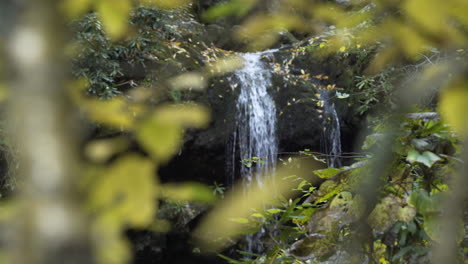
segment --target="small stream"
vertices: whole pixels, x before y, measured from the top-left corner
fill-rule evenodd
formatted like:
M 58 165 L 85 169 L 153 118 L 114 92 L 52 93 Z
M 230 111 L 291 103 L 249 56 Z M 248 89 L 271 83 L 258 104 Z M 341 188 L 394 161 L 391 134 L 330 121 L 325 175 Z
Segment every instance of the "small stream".
M 332 91 L 323 89 L 320 89 L 320 99 L 322 103 L 323 111 L 323 126 L 321 144 L 322 152 L 326 154 L 328 167 L 335 168 L 341 167 L 341 158 L 342 148 L 341 139 L 340 120 L 337 113 L 334 102 L 331 99 Z

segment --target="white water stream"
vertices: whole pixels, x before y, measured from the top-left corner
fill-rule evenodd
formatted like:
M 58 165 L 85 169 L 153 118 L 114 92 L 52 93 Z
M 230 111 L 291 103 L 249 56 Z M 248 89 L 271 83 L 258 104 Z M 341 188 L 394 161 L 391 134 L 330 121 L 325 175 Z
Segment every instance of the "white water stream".
M 266 51 L 255 53 L 246 53 L 242 55 L 244 62 L 243 67 L 235 72 L 235 76 L 240 87 L 240 92 L 236 107 L 237 111 L 236 118 L 236 127 L 234 137 L 237 142 L 238 156 L 243 160 L 247 159 L 258 158 L 259 162 L 254 162 L 251 167 L 245 166 L 241 166 L 240 173 L 246 187 L 250 186 L 255 181 L 261 185 L 264 178 L 273 173 L 276 165 L 276 157 L 278 149 L 276 126 L 276 108 L 275 103 L 272 98 L 268 93 L 268 89 L 271 85 L 271 71 L 262 60 L 262 56 L 266 56 L 274 51 Z M 236 149 L 236 143 L 233 147 L 233 153 Z M 233 156 L 236 157 L 235 152 Z
M 231 140 L 229 167 L 230 183 L 234 182 L 236 174 L 241 177 L 244 187 L 248 188 L 255 183 L 261 185 L 267 177 L 275 172 L 278 149 L 276 104 L 268 92 L 272 84 L 271 70 L 266 63 L 262 61 L 262 57 L 267 56 L 275 51 L 267 51 L 256 53 L 246 53 L 241 55 L 244 61 L 243 67 L 235 72 L 231 84 L 233 88 L 240 89 L 236 107 L 236 124 Z M 334 104 L 331 99 L 331 91 L 325 90 L 320 90 L 320 99 L 323 103 L 323 118 L 322 151 L 327 154 L 327 162 L 329 167 L 341 167 L 341 144 L 340 121 Z M 260 253 L 264 250 L 262 240 L 264 229 L 258 233 L 246 236 L 246 246 L 244 250 L 251 253 Z M 240 166 L 240 170 L 236 171 L 241 159 L 245 164 Z M 256 162 L 252 161 L 257 158 Z
M 235 168 L 239 162 L 237 159 L 243 160 L 244 165 L 240 166 L 239 174 L 243 182 L 244 188 L 248 188 L 253 184 L 257 184 L 262 185 L 265 179 L 274 173 L 276 165 L 276 156 L 278 151 L 277 132 L 277 120 L 275 103 L 268 91 L 272 84 L 271 77 L 271 72 L 266 63 L 262 61 L 262 57 L 271 54 L 274 50 L 255 53 L 246 53 L 242 55 L 244 61 L 243 67 L 234 73 L 236 83 L 231 84 L 240 87 L 240 91 L 236 106 L 236 129 L 234 130 L 231 154 L 231 164 L 232 168 L 230 181 L 233 182 L 236 173 Z M 263 244 L 261 241 L 265 230 L 261 230 L 259 233 L 246 236 L 246 246 L 244 250 L 251 253 L 259 253 L 263 251 Z
M 342 151 L 341 144 L 341 139 L 340 122 L 335 106 L 330 97 L 331 91 L 322 89 L 320 92 L 320 99 L 323 103 L 323 128 L 321 144 L 322 144 L 322 152 L 327 153 L 327 163 L 328 167 L 336 168 L 341 166 L 341 159 L 340 159 Z

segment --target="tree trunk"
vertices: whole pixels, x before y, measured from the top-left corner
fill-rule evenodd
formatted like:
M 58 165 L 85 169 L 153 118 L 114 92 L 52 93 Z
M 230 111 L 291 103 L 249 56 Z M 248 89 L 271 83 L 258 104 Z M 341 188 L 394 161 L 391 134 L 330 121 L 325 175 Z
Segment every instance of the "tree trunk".
M 78 163 L 76 153 L 75 136 L 72 131 L 70 113 L 70 105 L 67 99 L 64 82 L 67 74 L 67 65 L 64 58 L 65 37 L 64 22 L 58 10 L 60 1 L 48 0 L 32 0 L 23 2 L 19 21 L 8 40 L 9 58 L 9 66 L 11 70 L 10 96 L 8 122 L 13 139 L 18 148 L 20 169 L 18 177 L 20 184 L 18 196 L 18 215 L 15 219 L 15 237 L 12 246 L 12 264 L 36 264 L 92 263 L 86 222 L 78 203 L 76 178 Z

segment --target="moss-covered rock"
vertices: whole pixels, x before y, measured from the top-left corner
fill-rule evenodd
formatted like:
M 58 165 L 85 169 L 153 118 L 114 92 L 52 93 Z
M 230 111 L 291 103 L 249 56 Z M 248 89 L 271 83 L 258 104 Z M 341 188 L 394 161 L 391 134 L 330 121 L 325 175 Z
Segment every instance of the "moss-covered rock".
M 399 221 L 409 222 L 414 218 L 416 214 L 416 210 L 412 207 L 408 206 L 404 200 L 399 197 L 393 195 L 389 195 L 384 198 L 375 207 L 371 213 L 368 218 L 368 222 L 370 226 L 375 234 L 382 234 L 391 228 L 395 224 Z

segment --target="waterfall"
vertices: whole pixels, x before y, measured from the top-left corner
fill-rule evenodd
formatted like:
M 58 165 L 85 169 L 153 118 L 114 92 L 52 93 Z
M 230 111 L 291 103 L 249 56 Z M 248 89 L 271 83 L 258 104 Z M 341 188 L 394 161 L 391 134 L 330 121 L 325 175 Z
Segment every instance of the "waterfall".
M 246 53 L 242 55 L 244 62 L 243 67 L 234 73 L 237 84 L 240 88 L 240 92 L 236 107 L 236 128 L 233 135 L 234 143 L 232 147 L 231 159 L 241 158 L 242 160 L 256 158 L 260 159 L 256 162 L 252 163 L 252 166 L 246 166 L 242 165 L 240 168 L 240 175 L 246 187 L 250 186 L 255 180 L 257 184 L 262 184 L 264 178 L 273 173 L 276 165 L 277 142 L 276 129 L 276 108 L 275 103 L 272 98 L 268 93 L 268 89 L 271 85 L 271 73 L 266 64 L 262 61 L 262 57 L 274 51 L 269 51 L 254 53 Z
M 322 144 L 322 151 L 327 154 L 327 163 L 329 167 L 335 168 L 341 166 L 341 160 L 340 158 L 342 150 L 341 149 L 341 142 L 340 121 L 337 112 L 335 108 L 335 104 L 331 101 L 330 94 L 330 90 L 320 89 L 320 99 L 322 103 L 323 109 L 323 121 Z
M 243 67 L 235 72 L 231 84 L 233 88 L 240 88 L 239 95 L 236 106 L 236 122 L 234 131 L 231 137 L 230 147 L 228 155 L 228 174 L 230 175 L 229 184 L 233 182 L 237 172 L 242 179 L 244 188 L 248 188 L 253 184 L 257 184 L 262 185 L 265 178 L 274 173 L 276 165 L 276 157 L 278 150 L 276 127 L 276 108 L 274 100 L 268 93 L 268 88 L 272 86 L 271 75 L 271 71 L 261 58 L 275 51 L 271 50 L 269 51 L 254 53 L 246 53 L 242 55 L 243 61 Z M 246 244 L 244 250 L 251 253 L 260 253 L 265 249 L 261 239 L 265 236 L 265 230 L 261 229 L 260 232 L 245 237 Z M 243 159 L 245 164 L 240 164 Z M 240 165 L 240 170 L 236 170 Z

